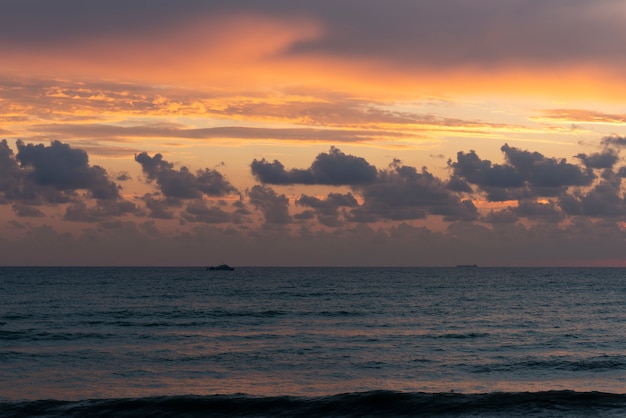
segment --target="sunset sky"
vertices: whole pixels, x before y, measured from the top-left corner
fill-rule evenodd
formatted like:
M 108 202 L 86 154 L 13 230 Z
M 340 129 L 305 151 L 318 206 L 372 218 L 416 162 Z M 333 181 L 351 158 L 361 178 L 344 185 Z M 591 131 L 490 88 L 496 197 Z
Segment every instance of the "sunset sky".
M 471 263 L 494 266 L 626 266 L 626 2 L 613 0 L 303 0 L 164 1 L 2 0 L 0 10 L 0 265 L 349 265 L 444 266 Z

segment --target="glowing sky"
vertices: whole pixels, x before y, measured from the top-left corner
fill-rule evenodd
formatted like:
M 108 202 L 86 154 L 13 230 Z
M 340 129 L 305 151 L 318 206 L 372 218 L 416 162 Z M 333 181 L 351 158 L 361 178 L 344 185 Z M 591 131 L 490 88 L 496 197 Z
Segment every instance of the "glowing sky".
M 562 265 L 626 266 L 626 100 L 626 3 L 613 0 L 372 0 L 156 1 L 9 0 L 0 2 L 0 184 L 0 265 L 206 265 L 226 262 L 237 265 Z

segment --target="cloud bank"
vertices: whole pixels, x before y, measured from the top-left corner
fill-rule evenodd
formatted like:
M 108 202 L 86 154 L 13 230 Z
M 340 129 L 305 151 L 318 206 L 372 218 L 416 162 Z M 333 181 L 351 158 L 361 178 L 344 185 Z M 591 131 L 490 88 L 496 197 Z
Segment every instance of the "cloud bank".
M 448 160 L 449 178 L 443 179 L 431 174 L 426 167 L 418 169 L 395 159 L 385 168 L 377 168 L 361 157 L 345 153 L 335 147 L 316 156 L 309 167 L 286 169 L 281 161 L 253 160 L 249 168 L 260 183 L 240 192 L 219 171 L 205 168 L 194 171 L 167 161 L 161 154 L 136 153 L 134 160 L 140 167 L 152 192 L 123 199 L 121 186 L 115 182 L 103 167 L 90 165 L 87 152 L 55 140 L 48 145 L 17 142 L 15 154 L 6 141 L 0 142 L 0 208 L 9 208 L 15 220 L 7 220 L 1 246 L 15 245 L 16 249 L 38 240 L 41 246 L 56 240 L 71 248 L 83 245 L 92 252 L 83 260 L 101 260 L 94 248 L 110 251 L 116 239 L 131 239 L 175 264 L 191 262 L 185 255 L 175 260 L 162 253 L 175 241 L 186 249 L 195 242 L 226 243 L 220 253 L 238 257 L 251 263 L 297 264 L 301 262 L 340 264 L 330 249 L 344 256 L 343 264 L 357 256 L 345 244 L 369 253 L 366 263 L 429 264 L 445 264 L 445 260 L 523 263 L 527 252 L 550 245 L 540 240 L 561 244 L 569 251 L 550 251 L 550 257 L 538 256 L 536 263 L 574 263 L 599 257 L 611 264 L 620 257 L 613 246 L 623 247 L 626 236 L 626 199 L 623 160 L 620 155 L 621 138 L 609 136 L 601 141 L 602 151 L 575 154 L 570 161 L 506 145 L 501 146 L 503 161 L 496 163 L 481 158 L 475 151 L 458 151 L 455 160 Z M 294 186 L 331 188 L 324 196 L 301 193 L 294 198 L 274 189 Z M 279 259 L 260 248 L 270 239 L 280 240 L 270 245 L 289 256 Z M 94 225 L 80 233 L 62 232 L 67 224 Z M 265 262 L 247 252 L 267 255 Z M 483 202 L 498 203 L 499 209 L 491 208 Z M 599 248 L 584 250 L 594 241 Z M 421 256 L 410 256 L 411 251 L 420 250 Z M 458 248 L 458 254 L 451 254 L 449 248 Z M 148 246 L 148 238 L 156 240 Z
M 376 0 L 353 0 L 337 2 L 327 0 L 291 2 L 281 0 L 228 2 L 183 0 L 173 4 L 143 0 L 129 2 L 114 0 L 85 7 L 79 0 L 63 0 L 52 3 L 45 0 L 30 0 L 21 2 L 4 2 L 0 10 L 0 38 L 4 47 L 50 47 L 90 41 L 111 35 L 110 28 L 115 26 L 118 39 L 149 35 L 159 39 L 162 33 L 170 33 L 194 22 L 237 14 L 272 17 L 280 20 L 304 18 L 319 22 L 325 30 L 315 38 L 294 43 L 283 53 L 293 55 L 308 54 L 373 58 L 378 60 L 397 61 L 417 67 L 430 66 L 455 68 L 462 66 L 496 67 L 516 64 L 521 62 L 555 67 L 608 60 L 623 63 L 622 44 L 624 33 L 623 7 L 615 1 L 601 0 L 592 3 L 576 0 L 523 1 L 476 0 L 471 3 L 461 0 L 383 2 Z

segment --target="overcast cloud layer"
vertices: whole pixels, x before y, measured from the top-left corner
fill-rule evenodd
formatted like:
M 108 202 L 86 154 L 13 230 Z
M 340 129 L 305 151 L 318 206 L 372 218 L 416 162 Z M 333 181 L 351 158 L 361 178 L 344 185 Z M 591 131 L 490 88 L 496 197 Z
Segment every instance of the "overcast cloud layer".
M 158 36 L 188 23 L 230 14 L 259 15 L 277 19 L 302 18 L 311 19 L 324 28 L 322 35 L 290 46 L 283 54 L 319 54 L 400 61 L 405 65 L 416 66 L 455 67 L 459 65 L 504 66 L 519 63 L 544 66 L 562 66 L 585 63 L 592 65 L 600 59 L 624 63 L 623 45 L 625 38 L 623 4 L 612 0 L 587 1 L 579 0 L 477 0 L 470 2 L 462 0 L 432 0 L 383 2 L 376 0 L 365 0 L 298 2 L 284 0 L 250 1 L 238 0 L 233 2 L 181 0 L 174 7 L 168 2 L 141 0 L 131 2 L 116 0 L 86 4 L 79 0 L 23 0 L 3 2 L 0 18 L 0 44 L 4 48 L 48 48 L 69 43 L 80 43 L 112 35 L 121 39 L 128 37 Z

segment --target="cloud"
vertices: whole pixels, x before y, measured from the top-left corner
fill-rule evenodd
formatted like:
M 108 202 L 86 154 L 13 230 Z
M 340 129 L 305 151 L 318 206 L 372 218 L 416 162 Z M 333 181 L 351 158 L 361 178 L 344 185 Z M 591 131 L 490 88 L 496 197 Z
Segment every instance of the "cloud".
M 171 198 L 158 198 L 151 194 L 146 194 L 140 198 L 144 203 L 148 211 L 148 217 L 159 219 L 174 219 L 174 214 L 171 208 L 179 208 L 183 206 L 183 202 L 181 199 Z
M 28 0 L 25 7 L 11 2 L 0 2 L 0 53 L 12 63 L 7 71 L 61 78 L 80 76 L 84 79 L 104 78 L 113 80 L 150 82 L 156 85 L 219 86 L 240 91 L 249 87 L 260 90 L 271 84 L 271 88 L 298 85 L 316 87 L 333 85 L 332 90 L 350 90 L 361 94 L 405 96 L 416 89 L 432 91 L 500 91 L 504 89 L 587 93 L 596 90 L 603 94 L 624 90 L 618 83 L 624 63 L 621 41 L 624 36 L 623 5 L 613 0 L 600 0 L 590 3 L 577 0 L 523 1 L 476 0 L 470 4 L 462 0 L 422 1 L 396 1 L 390 4 L 372 0 L 286 2 L 281 0 L 223 2 L 182 0 L 175 5 L 138 0 L 130 4 L 115 0 L 88 7 L 66 0 L 52 6 L 44 0 Z M 473 82 L 467 82 L 467 74 L 473 75 Z
M 16 203 L 12 205 L 13 212 L 19 217 L 28 217 L 41 218 L 46 216 L 42 211 L 35 207 L 29 205 L 25 205 L 20 203 Z
M 424 218 L 428 215 L 441 215 L 448 221 L 459 220 L 475 220 L 478 215 L 477 209 L 470 200 L 461 200 L 458 195 L 448 189 L 446 183 L 433 175 L 424 168 L 420 171 L 413 167 L 404 165 L 396 159 L 387 169 L 380 171 L 376 182 L 359 186 L 356 190 L 361 194 L 364 201 L 362 206 L 350 212 L 352 219 L 356 221 L 370 221 L 374 219 L 397 220 L 408 220 Z
M 270 97 L 260 101 L 258 97 L 235 97 L 228 101 L 228 107 L 214 109 L 216 116 L 236 116 L 245 115 L 272 120 L 281 120 L 302 125 L 326 127 L 322 129 L 308 131 L 295 129 L 276 130 L 274 135 L 271 130 L 259 131 L 259 135 L 273 135 L 277 138 L 282 138 L 290 135 L 295 138 L 317 135 L 321 139 L 329 139 L 335 142 L 371 141 L 377 137 L 388 137 L 402 138 L 408 135 L 402 129 L 417 130 L 431 128 L 436 128 L 442 131 L 460 129 L 479 131 L 508 127 L 507 125 L 439 116 L 435 115 L 398 110 L 387 100 L 361 97 L 358 93 L 354 94 L 318 91 L 308 91 L 305 87 L 286 92 L 289 96 L 278 99 Z M 237 127 L 231 127 L 231 132 L 238 135 Z M 240 128 L 242 137 L 246 137 L 246 131 Z M 328 129 L 328 127 L 339 127 L 342 129 Z M 254 130 L 250 130 L 250 135 L 254 134 Z M 517 124 L 514 128 L 521 129 Z M 226 136 L 229 131 L 223 131 Z
M 467 153 L 461 151 L 457 153 L 457 161 L 448 163 L 452 170 L 453 175 L 479 187 L 487 193 L 487 198 L 491 201 L 501 201 L 539 197 L 557 196 L 572 186 L 589 186 L 596 177 L 590 168 L 582 168 L 576 165 L 568 163 L 565 159 L 548 158 L 537 152 L 524 151 L 506 144 L 500 148 L 505 155 L 506 164 L 493 164 L 488 160 L 481 160 L 473 150 Z M 589 163 L 599 165 L 601 158 L 595 157 L 579 156 L 579 158 L 586 158 Z
M 473 191 L 471 187 L 468 182 L 462 179 L 455 175 L 453 175 L 448 179 L 446 187 L 450 190 L 456 192 L 461 192 L 470 193 Z
M 215 224 L 231 222 L 233 217 L 230 213 L 224 211 L 218 206 L 207 206 L 207 203 L 201 200 L 192 200 L 186 207 L 182 214 L 181 213 L 182 218 L 190 222 L 200 222 L 210 224 Z
M 623 124 L 626 120 L 626 115 L 620 114 L 611 114 L 602 112 L 579 109 L 547 109 L 541 111 L 542 116 L 538 117 L 533 117 L 530 119 L 542 121 L 544 120 L 551 121 L 573 123 L 589 123 L 612 124 Z
M 479 134 L 528 129 L 523 126 L 459 119 L 399 109 L 389 98 L 363 98 L 361 92 L 336 93 L 325 89 L 312 89 L 302 86 L 280 88 L 278 94 L 274 91 L 225 92 L 214 88 L 181 88 L 144 85 L 139 82 L 75 82 L 52 79 L 16 79 L 0 75 L 0 87 L 6 100 L 0 102 L 0 113 L 11 114 L 21 122 L 6 124 L 16 131 L 12 136 L 38 141 L 61 138 L 79 145 L 91 155 L 117 156 L 142 152 L 134 146 L 134 142 L 145 139 L 170 138 L 217 142 L 232 139 L 243 141 L 264 141 L 348 143 L 379 143 L 384 146 L 416 146 L 415 142 L 433 141 L 433 131 L 440 135 L 447 133 L 454 135 Z M 181 115 L 220 119 L 220 126 L 202 127 L 174 122 Z M 159 118 L 156 122 L 146 122 L 144 114 Z
M 166 198 L 185 199 L 195 199 L 200 198 L 203 194 L 212 197 L 220 197 L 229 194 L 238 193 L 237 189 L 228 182 L 221 173 L 216 170 L 207 169 L 199 170 L 194 174 L 188 168 L 184 166 L 177 170 L 175 169 L 173 164 L 164 160 L 161 154 L 156 154 L 151 158 L 146 152 L 135 155 L 135 161 L 141 164 L 143 172 L 147 175 L 147 182 L 155 181 L 160 191 Z
M 242 198 L 241 200 L 235 201 L 232 205 L 234 209 L 232 213 L 232 220 L 233 224 L 242 224 L 249 221 L 249 218 L 252 213 L 247 207 Z
M 602 143 L 606 146 L 625 147 L 626 147 L 626 137 L 618 136 L 616 135 L 612 135 L 614 136 L 608 136 L 602 139 Z
M 535 200 L 520 200 L 517 207 L 511 209 L 511 211 L 521 217 L 525 217 L 529 219 L 555 223 L 564 220 L 565 216 L 559 207 L 555 202 L 539 202 Z
M 187 128 L 177 125 L 142 125 L 125 127 L 102 124 L 60 125 L 41 124 L 30 128 L 34 132 L 56 133 L 78 138 L 105 139 L 110 139 L 122 140 L 126 138 L 161 138 L 216 139 L 231 138 L 247 140 L 263 140 L 267 139 L 291 141 L 325 141 L 354 143 L 375 141 L 381 138 L 388 138 L 392 137 L 400 139 L 407 137 L 406 133 L 392 130 L 372 129 L 349 129 L 311 128 L 279 128 L 227 126 L 208 128 Z M 289 116 L 283 112 L 283 116 L 286 120 Z
M 87 153 L 79 149 L 74 149 L 69 145 L 53 140 L 50 146 L 27 144 L 19 140 L 16 143 L 18 151 L 16 158 L 22 168 L 27 169 L 25 177 L 38 186 L 49 187 L 64 191 L 74 191 L 82 189 L 88 190 L 95 199 L 119 199 L 119 186 L 109 179 L 105 169 L 99 166 L 90 166 Z
M 300 53 L 322 53 L 362 57 L 375 56 L 415 67 L 458 68 L 474 67 L 495 69 L 513 65 L 539 66 L 561 68 L 570 64 L 595 63 L 599 61 L 621 62 L 619 41 L 624 35 L 623 19 L 611 13 L 619 13 L 619 7 L 606 0 L 591 4 L 580 1 L 557 0 L 546 2 L 480 0 L 469 3 L 462 0 L 403 2 L 396 8 L 376 1 L 358 2 L 369 13 L 353 13 L 357 2 L 345 2 L 324 16 L 328 29 L 324 38 L 301 42 L 293 51 Z M 590 32 L 581 33 L 579 27 L 586 27 Z M 607 42 L 607 36 L 616 36 Z
M 508 165 L 493 164 L 488 160 L 481 160 L 474 150 L 472 150 L 467 153 L 460 151 L 457 154 L 457 162 L 448 162 L 454 173 L 454 184 L 464 179 L 468 182 L 482 187 L 505 188 L 515 188 L 523 186 L 524 180 L 522 176 L 512 166 Z
M 575 156 L 580 159 L 587 168 L 596 169 L 612 169 L 614 165 L 618 162 L 619 156 L 617 152 L 611 149 L 609 149 L 602 152 L 597 153 L 593 153 L 589 155 L 582 153 Z
M 17 37 L 13 42 L 24 45 L 39 42 L 44 42 L 48 45 L 52 45 L 75 41 L 81 37 L 94 37 L 103 35 L 109 32 L 112 26 L 124 34 L 141 31 L 150 28 L 155 24 L 167 25 L 167 22 L 175 22 L 181 18 L 181 14 L 193 12 L 188 7 L 192 5 L 187 1 L 187 7 L 182 10 L 178 8 L 171 8 L 164 5 L 145 1 L 139 1 L 133 5 L 125 5 L 122 1 L 114 0 L 105 4 L 95 4 L 85 7 L 80 1 L 70 0 L 62 0 L 54 4 L 39 0 L 31 0 L 24 2 L 7 2 L 2 4 L 2 12 L 0 20 L 4 36 L 11 34 Z
M 20 169 L 16 160 L 15 161 L 13 150 L 10 149 L 6 140 L 2 140 L 0 143 L 0 191 L 2 198 L 0 199 L 0 203 L 6 203 L 15 199 L 23 195 L 23 190 L 21 186 L 24 180 L 24 172 Z
M 3 139 L 0 143 L 0 201 L 9 202 L 20 202 L 33 205 L 66 203 L 81 198 L 76 192 L 83 190 L 90 192 L 88 197 L 103 200 L 115 200 L 120 199 L 119 191 L 121 187 L 109 179 L 107 172 L 102 167 L 89 165 L 87 153 L 82 150 L 73 148 L 69 145 L 54 140 L 48 147 L 42 144 L 26 144 L 22 141 L 17 141 L 18 152 L 16 156 L 8 145 L 7 141 Z
M 505 224 L 509 224 L 516 223 L 519 219 L 518 214 L 511 208 L 507 208 L 502 210 L 492 210 L 488 213 L 481 217 L 481 221 L 491 224 L 498 224 L 500 223 Z
M 116 175 L 115 178 L 116 181 L 128 181 L 133 180 L 127 172 L 121 172 Z
M 182 0 L 173 5 L 145 0 L 130 3 L 118 0 L 83 7 L 78 0 L 59 0 L 52 5 L 46 0 L 24 2 L 4 2 L 0 10 L 0 37 L 7 45 L 26 47 L 36 45 L 48 47 L 59 46 L 85 39 L 92 42 L 109 34 L 112 27 L 116 29 L 115 38 L 122 40 L 143 36 L 161 39 L 161 33 L 175 33 L 185 27 L 213 16 L 221 17 L 238 14 L 273 17 L 283 21 L 305 18 L 318 22 L 325 29 L 321 35 L 298 41 L 288 46 L 285 54 L 341 56 L 356 58 L 373 58 L 414 66 L 463 66 L 496 67 L 521 62 L 548 63 L 555 67 L 571 64 L 608 60 L 622 62 L 621 40 L 624 32 L 620 5 L 612 1 L 601 0 L 591 3 L 581 1 L 559 0 L 544 2 L 477 0 L 469 4 L 462 0 L 424 1 L 383 3 L 374 0 L 287 2 L 280 0 L 227 2 Z
M 579 215 L 607 219 L 618 219 L 626 216 L 626 197 L 620 193 L 620 188 L 621 182 L 619 179 L 615 182 L 603 181 L 596 185 L 585 193 L 579 192 L 563 196 L 561 200 L 561 206 L 565 212 L 571 215 Z
M 0 186 L 1 210 L 22 222 L 0 223 L 0 247 L 20 261 L 16 248 L 34 248 L 57 255 L 54 245 L 62 242 L 65 249 L 85 256 L 80 263 L 104 258 L 97 250 L 108 252 L 110 260 L 123 260 L 122 248 L 136 249 L 135 263 L 162 264 L 169 260 L 203 260 L 196 247 L 201 243 L 205 253 L 210 246 L 222 260 L 240 256 L 248 264 L 356 264 L 360 263 L 442 265 L 450 262 L 452 254 L 463 259 L 452 263 L 507 264 L 557 263 L 555 256 L 567 263 L 581 263 L 593 254 L 596 259 L 618 260 L 616 245 L 623 247 L 626 206 L 624 167 L 619 166 L 618 150 L 614 144 L 602 144 L 601 151 L 577 154 L 575 164 L 528 150 L 503 145 L 504 163 L 497 164 L 481 159 L 474 151 L 458 153 L 456 162 L 449 161 L 450 177 L 441 179 L 427 169 L 404 164 L 396 159 L 384 169 L 378 169 L 362 158 L 345 154 L 335 147 L 316 156 L 309 168 L 286 170 L 278 160 L 273 163 L 282 168 L 272 175 L 279 179 L 306 178 L 309 184 L 331 186 L 310 188 L 321 194 L 303 193 L 293 201 L 267 184 L 251 186 L 238 200 L 233 200 L 234 189 L 217 171 L 179 169 L 159 155 L 136 154 L 147 181 L 156 183 L 157 190 L 127 201 L 121 198 L 95 199 L 91 191 L 65 173 L 42 185 L 35 175 L 38 170 L 50 169 L 32 149 L 65 164 L 69 173 L 91 173 L 93 184 L 102 171 L 91 171 L 85 151 L 76 153 L 72 147 L 55 145 L 27 148 L 24 167 L 4 140 L 0 144 Z M 515 202 L 494 205 L 484 201 L 484 196 L 498 192 L 514 197 Z M 43 255 L 36 260 L 56 263 L 69 258 L 63 255 L 52 261 Z M 175 243 L 187 253 L 178 257 L 171 253 Z M 267 169 L 269 163 L 262 163 L 256 168 Z M 590 241 L 596 247 L 585 253 Z M 55 207 L 42 205 L 51 203 L 56 195 Z M 180 187 L 178 194 L 165 192 Z
M 303 215 L 298 216 L 297 219 L 310 219 L 311 215 L 315 214 L 320 224 L 331 227 L 339 227 L 342 223 L 339 217 L 339 208 L 342 207 L 354 208 L 359 206 L 359 204 L 354 196 L 350 193 L 343 194 L 339 193 L 329 193 L 325 200 L 313 196 L 303 195 L 295 201 L 296 205 L 314 208 L 314 212 L 307 212 Z
M 376 168 L 368 163 L 365 159 L 345 154 L 335 147 L 331 147 L 328 153 L 319 153 L 309 169 L 292 169 L 287 171 L 279 161 L 275 160 L 271 163 L 263 159 L 259 161 L 255 159 L 251 164 L 252 173 L 261 183 L 278 185 L 293 184 L 318 185 L 357 185 L 369 183 L 375 181 L 377 173 Z
M 537 152 L 531 152 L 518 149 L 505 144 L 501 149 L 504 153 L 507 160 L 532 188 L 545 190 L 554 188 L 559 189 L 569 186 L 585 186 L 591 184 L 595 177 L 592 172 L 583 170 L 579 167 L 575 165 L 567 163 L 565 159 L 548 158 Z
M 311 220 L 316 218 L 316 213 L 312 210 L 305 210 L 305 211 L 298 213 L 297 213 L 293 215 L 294 219 L 300 221 L 304 221 Z
M 104 221 L 114 217 L 119 217 L 129 214 L 133 214 L 137 216 L 143 216 L 143 211 L 131 202 L 119 199 L 120 200 L 101 200 L 97 201 L 96 205 L 88 206 L 84 201 L 76 201 L 71 203 L 66 209 L 63 219 L 72 222 L 87 222 L 91 223 Z
M 380 3 L 374 0 L 337 2 L 326 0 L 288 3 L 281 0 L 230 2 L 182 0 L 175 5 L 139 0 L 130 4 L 114 0 L 87 8 L 69 0 L 57 2 L 53 8 L 44 0 L 28 0 L 23 7 L 4 1 L 0 6 L 0 52 L 14 63 L 13 68 L 54 76 L 78 73 L 127 80 L 149 79 L 157 84 L 208 84 L 216 77 L 222 77 L 230 82 L 251 83 L 263 78 L 277 84 L 319 84 L 330 80 L 343 87 L 356 82 L 380 90 L 381 86 L 393 84 L 394 73 L 413 78 L 415 84 L 423 82 L 424 72 L 438 79 L 448 71 L 493 73 L 530 67 L 544 73 L 574 72 L 578 69 L 619 69 L 624 63 L 619 41 L 624 35 L 622 12 L 618 2 L 603 0 L 589 3 L 567 0 L 540 2 L 477 0 L 470 5 L 460 0 Z M 322 71 L 322 77 L 308 77 L 307 71 Z
M 247 193 L 249 202 L 256 208 L 262 212 L 267 225 L 286 225 L 292 222 L 292 218 L 289 212 L 289 200 L 284 194 L 278 195 L 274 190 L 269 187 L 254 185 Z
M 324 200 L 304 195 L 296 201 L 297 204 L 314 208 L 320 222 L 328 226 L 339 226 L 337 207 L 343 206 L 350 209 L 345 212 L 346 219 L 355 222 L 373 222 L 377 220 L 405 220 L 422 219 L 429 215 L 441 215 L 447 220 L 473 220 L 477 218 L 477 209 L 470 200 L 462 200 L 446 183 L 432 175 L 425 168 L 420 172 L 413 167 L 403 165 L 400 161 L 394 161 L 388 169 L 379 171 L 362 158 L 348 155 L 333 147 L 329 152 L 319 154 L 309 169 L 286 169 L 277 159 L 272 164 L 264 160 L 254 160 L 251 165 L 252 171 L 259 181 L 268 184 L 297 184 L 350 185 L 363 199 L 363 204 L 359 206 L 352 195 L 331 194 Z

